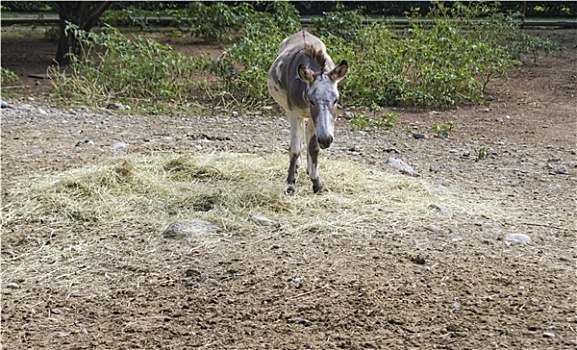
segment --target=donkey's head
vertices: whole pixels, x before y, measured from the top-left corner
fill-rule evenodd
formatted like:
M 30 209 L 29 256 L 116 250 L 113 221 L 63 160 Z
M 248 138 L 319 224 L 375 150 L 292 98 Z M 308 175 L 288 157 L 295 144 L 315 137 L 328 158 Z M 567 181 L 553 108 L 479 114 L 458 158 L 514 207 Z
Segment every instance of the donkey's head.
M 327 73 L 317 73 L 302 64 L 297 67 L 298 75 L 301 80 L 307 83 L 308 87 L 305 92 L 305 98 L 309 104 L 311 118 L 315 126 L 317 140 L 320 148 L 324 149 L 329 147 L 333 141 L 334 129 L 336 114 L 337 103 L 339 96 L 337 85 L 345 76 L 348 70 L 348 63 L 343 60 L 340 64 Z

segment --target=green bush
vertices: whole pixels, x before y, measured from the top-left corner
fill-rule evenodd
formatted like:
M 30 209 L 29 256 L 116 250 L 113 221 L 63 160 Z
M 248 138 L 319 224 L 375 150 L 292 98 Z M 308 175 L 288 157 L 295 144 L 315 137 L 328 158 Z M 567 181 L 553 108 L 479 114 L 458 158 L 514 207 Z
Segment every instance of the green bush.
M 212 60 L 210 64 L 210 71 L 221 78 L 229 98 L 248 104 L 262 102 L 269 97 L 266 82 L 268 71 L 278 53 L 278 47 L 287 35 L 296 32 L 301 29 L 298 14 L 294 7 L 287 2 L 275 2 L 270 4 L 269 12 L 261 13 L 252 13 L 244 22 L 243 28 L 244 34 L 240 40 L 224 51 L 220 58 Z
M 363 17 L 358 10 L 345 10 L 345 6 L 341 3 L 337 3 L 335 6 L 335 11 L 326 12 L 321 16 L 312 18 L 313 27 L 316 34 L 322 36 L 337 36 L 345 40 L 350 41 L 355 40 L 362 30 Z
M 198 1 L 188 3 L 186 8 L 178 8 L 172 4 L 168 4 L 160 9 L 142 9 L 132 5 L 126 8 L 118 10 L 109 10 L 101 17 L 101 21 L 112 26 L 127 25 L 139 27 L 144 30 L 153 30 L 163 16 L 172 18 L 171 25 L 181 32 L 185 32 L 196 38 L 208 41 L 230 41 L 233 34 L 239 31 L 248 17 L 254 17 L 255 11 L 249 3 L 243 3 L 231 5 L 221 2 L 215 2 L 208 5 Z
M 418 15 L 410 18 L 411 26 L 403 30 L 392 30 L 386 23 L 361 25 L 363 18 L 355 11 L 327 12 L 321 17 L 313 19 L 314 33 L 324 41 L 334 61 L 347 60 L 350 66 L 349 74 L 340 85 L 343 104 L 359 106 L 386 106 L 403 105 L 433 107 L 453 107 L 462 103 L 484 104 L 483 94 L 488 84 L 496 77 L 505 76 L 508 69 L 527 57 L 537 59 L 539 53 L 561 48 L 548 39 L 531 37 L 521 32 L 512 15 L 500 13 L 496 4 L 476 2 L 465 5 L 455 1 L 448 6 L 434 2 L 429 8 L 429 22 L 420 21 Z M 189 96 L 201 91 L 221 101 L 251 104 L 273 102 L 266 88 L 267 73 L 278 52 L 279 45 L 286 36 L 301 30 L 298 12 L 292 4 L 280 1 L 267 3 L 266 12 L 257 12 L 247 2 L 235 6 L 217 2 L 207 6 L 200 2 L 191 3 L 185 8 L 168 7 L 161 13 L 173 13 L 177 34 L 186 29 L 194 36 L 217 40 L 228 40 L 235 36 L 239 39 L 214 60 L 205 56 L 193 58 L 177 54 L 169 47 L 139 36 L 131 41 L 110 26 L 100 34 L 77 32 L 87 54 L 85 59 L 72 61 L 72 76 L 56 73 L 55 90 L 62 96 L 75 96 L 79 99 L 103 104 L 111 100 L 126 100 L 158 106 L 157 101 L 182 103 Z M 217 76 L 220 85 L 215 95 L 208 83 L 208 75 Z M 143 26 L 149 26 L 150 10 Z M 188 79 L 193 73 L 197 77 L 195 83 Z M 126 11 L 144 11 L 129 7 Z
M 130 40 L 113 27 L 107 27 L 99 34 L 80 30 L 70 23 L 66 30 L 72 31 L 82 45 L 83 55 L 81 59 L 74 56 L 68 74 L 52 70 L 54 89 L 58 96 L 94 105 L 106 105 L 112 101 L 123 101 L 130 105 L 154 105 L 158 102 L 183 103 L 188 96 L 198 88 L 189 77 L 202 69 L 193 58 L 174 52 L 171 47 L 160 44 L 153 40 L 138 36 Z
M 4 87 L 7 84 L 13 83 L 17 81 L 18 80 L 18 76 L 12 71 L 3 67 L 0 67 L 0 86 Z

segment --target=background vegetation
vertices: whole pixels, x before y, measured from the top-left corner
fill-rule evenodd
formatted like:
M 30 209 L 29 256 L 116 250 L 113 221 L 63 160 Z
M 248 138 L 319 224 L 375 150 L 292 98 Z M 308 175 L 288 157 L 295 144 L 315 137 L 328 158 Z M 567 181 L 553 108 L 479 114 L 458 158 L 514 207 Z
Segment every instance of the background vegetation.
M 55 92 L 62 98 L 89 104 L 106 105 L 117 100 L 128 105 L 147 106 L 160 113 L 166 104 L 179 105 L 187 103 L 191 96 L 202 96 L 215 102 L 236 102 L 250 105 L 271 102 L 266 86 L 267 72 L 278 52 L 278 46 L 285 37 L 301 29 L 299 8 L 321 6 L 332 8 L 312 18 L 312 26 L 305 28 L 322 38 L 335 62 L 347 59 L 352 69 L 340 86 L 344 104 L 359 106 L 382 106 L 405 105 L 432 107 L 453 107 L 462 103 L 483 104 L 483 93 L 494 77 L 504 76 L 509 68 L 524 61 L 535 62 L 540 54 L 563 49 L 551 40 L 525 35 L 519 27 L 520 12 L 504 12 L 500 3 L 423 2 L 427 7 L 416 7 L 418 2 L 411 2 L 412 9 L 403 9 L 410 21 L 410 27 L 403 29 L 394 29 L 385 23 L 363 24 L 366 14 L 375 12 L 374 3 L 340 3 L 274 2 L 254 3 L 246 2 L 224 3 L 183 2 L 133 3 L 118 2 L 101 17 L 103 28 L 98 34 L 85 32 L 72 24 L 66 29 L 75 33 L 86 55 L 73 59 L 68 72 L 53 70 Z M 113 26 L 130 25 L 154 31 L 154 18 L 170 15 L 177 35 L 189 35 L 211 43 L 219 42 L 226 46 L 221 56 L 215 59 L 205 55 L 186 57 L 173 51 L 170 47 L 140 35 L 129 39 Z M 380 10 L 384 12 L 393 11 L 393 5 L 387 2 Z M 542 2 L 540 6 L 551 9 L 559 6 Z M 13 6 L 13 2 L 3 2 L 2 6 Z M 562 7 L 566 13 L 574 10 L 569 7 Z M 218 84 L 209 84 L 216 76 Z M 421 19 L 435 19 L 429 23 Z
M 302 16 L 319 15 L 327 11 L 334 11 L 337 6 L 343 6 L 347 10 L 358 10 L 364 15 L 404 16 L 409 11 L 417 8 L 421 15 L 425 15 L 429 12 L 429 8 L 434 7 L 430 1 L 347 1 L 339 3 L 332 1 L 289 1 Z M 577 14 L 577 1 L 505 1 L 503 2 L 489 2 L 498 6 L 500 11 L 509 11 L 518 12 L 527 17 L 538 17 L 542 18 L 553 17 L 561 17 L 574 18 Z M 192 1 L 115 1 L 112 6 L 113 10 L 137 9 L 162 12 L 167 9 L 179 9 L 188 7 Z M 46 1 L 2 1 L 2 11 L 45 12 L 52 10 Z M 235 1 L 231 4 L 240 4 L 245 3 L 253 7 L 258 11 L 264 10 L 267 5 L 265 1 Z M 205 5 L 212 5 L 216 3 L 209 1 L 198 1 Z

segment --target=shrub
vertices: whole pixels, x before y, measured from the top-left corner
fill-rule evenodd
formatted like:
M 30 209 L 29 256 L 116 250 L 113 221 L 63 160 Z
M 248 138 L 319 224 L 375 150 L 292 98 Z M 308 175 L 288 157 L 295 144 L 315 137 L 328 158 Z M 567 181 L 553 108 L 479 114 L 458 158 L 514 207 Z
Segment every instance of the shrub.
M 362 30 L 362 25 L 363 17 L 358 10 L 345 10 L 345 6 L 338 2 L 335 6 L 335 11 L 326 12 L 321 16 L 312 18 L 313 27 L 316 34 L 323 36 L 329 36 L 334 35 L 348 41 L 355 40 Z
M 3 67 L 0 67 L 0 86 L 4 87 L 7 83 L 8 84 L 18 81 L 18 76 L 12 71 Z
M 278 46 L 286 36 L 300 30 L 300 24 L 298 14 L 293 6 L 286 2 L 274 2 L 269 5 L 269 12 L 261 13 L 253 13 L 244 22 L 243 28 L 244 36 L 236 43 L 224 51 L 220 58 L 212 60 L 210 64 L 211 72 L 219 76 L 222 80 L 229 97 L 241 102 L 250 103 L 261 102 L 269 97 L 266 82 L 268 71 L 278 53 Z
M 99 34 L 80 30 L 70 23 L 66 29 L 72 31 L 81 43 L 83 54 L 81 59 L 73 56 L 69 74 L 52 70 L 55 92 L 62 98 L 69 98 L 89 104 L 105 105 L 112 101 L 124 101 L 131 105 L 137 105 L 142 102 L 146 105 L 153 105 L 158 102 L 182 103 L 187 95 L 197 87 L 189 78 L 194 73 L 201 70 L 195 59 L 174 52 L 171 47 L 160 44 L 153 40 L 138 36 L 131 40 L 112 27 L 107 27 Z
M 484 104 L 483 94 L 488 84 L 496 77 L 506 75 L 508 69 L 528 56 L 536 60 L 539 53 L 559 49 L 558 45 L 547 39 L 534 38 L 522 33 L 514 20 L 514 14 L 502 14 L 494 3 L 473 2 L 466 6 L 458 2 L 448 4 L 434 2 L 430 7 L 429 22 L 421 22 L 417 10 L 410 19 L 410 29 L 392 30 L 384 22 L 361 26 L 363 19 L 357 11 L 333 11 L 313 20 L 314 31 L 325 43 L 334 62 L 346 59 L 351 67 L 346 79 L 340 85 L 342 101 L 348 105 L 381 106 L 406 105 L 432 107 L 453 107 L 462 103 Z M 236 43 L 227 48 L 219 58 L 211 59 L 206 56 L 194 59 L 176 53 L 169 47 L 139 36 L 131 41 L 109 26 L 102 34 L 77 33 L 85 50 L 96 54 L 96 60 L 73 60 L 71 77 L 58 73 L 55 87 L 60 96 L 72 95 L 84 100 L 103 102 L 117 99 L 150 102 L 160 101 L 180 103 L 190 92 L 204 90 L 214 97 L 206 78 L 209 74 L 216 75 L 220 84 L 218 97 L 223 100 L 252 104 L 272 101 L 266 89 L 267 72 L 278 53 L 278 46 L 285 37 L 301 29 L 298 12 L 290 2 L 270 2 L 264 12 L 257 12 L 247 2 L 236 5 L 194 2 L 183 8 L 169 7 L 164 10 L 174 15 L 177 34 L 181 28 L 206 39 L 227 40 L 234 34 L 242 34 Z M 194 73 L 201 76 L 195 84 L 187 78 Z M 130 7 L 124 11 L 143 11 Z

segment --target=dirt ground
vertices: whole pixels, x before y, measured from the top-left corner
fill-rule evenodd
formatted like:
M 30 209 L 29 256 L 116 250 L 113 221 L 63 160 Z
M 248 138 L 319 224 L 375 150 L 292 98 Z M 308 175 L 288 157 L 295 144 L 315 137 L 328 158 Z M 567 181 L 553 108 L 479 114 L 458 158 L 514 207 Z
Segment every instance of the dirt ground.
M 338 119 L 335 144 L 321 156 L 321 162 L 339 159 L 371 166 L 393 173 L 383 161 L 392 156 L 404 160 L 432 182 L 442 179 L 470 197 L 497 202 L 511 217 L 500 222 L 460 222 L 434 229 L 424 228 L 419 217 L 393 229 L 393 214 L 383 214 L 382 220 L 346 234 L 316 232 L 295 236 L 278 229 L 240 237 L 229 231 L 218 244 L 202 245 L 164 239 L 159 229 L 126 225 L 91 225 L 57 226 L 36 222 L 2 220 L 2 281 L 1 348 L 6 349 L 389 349 L 569 349 L 577 348 L 575 227 L 577 171 L 577 54 L 574 30 L 551 33 L 565 39 L 568 51 L 510 71 L 509 78 L 496 80 L 489 88 L 490 105 L 437 111 L 397 109 L 400 119 L 393 130 L 352 131 L 343 117 Z M 19 176 L 67 170 L 102 161 L 118 154 L 108 146 L 118 141 L 129 144 L 126 152 L 146 154 L 210 152 L 216 150 L 264 154 L 288 149 L 288 123 L 276 107 L 271 110 L 241 111 L 241 118 L 231 117 L 232 110 L 215 109 L 213 115 L 136 116 L 131 113 L 57 105 L 47 93 L 48 81 L 28 78 L 27 73 L 44 73 L 57 47 L 38 36 L 10 37 L 2 34 L 2 65 L 22 75 L 17 95 L 2 97 L 17 108 L 1 110 L 2 208 L 15 199 L 11 191 Z M 456 125 L 449 138 L 432 137 L 431 126 L 451 120 Z M 503 239 L 512 232 L 530 235 L 532 244 L 514 244 Z M 482 146 L 490 147 L 492 156 L 477 162 L 474 151 Z M 427 139 L 415 139 L 404 126 L 429 133 Z M 86 140 L 93 140 L 98 147 L 74 147 Z M 194 52 L 199 47 L 179 45 L 184 52 Z M 310 186 L 301 177 L 300 186 Z

